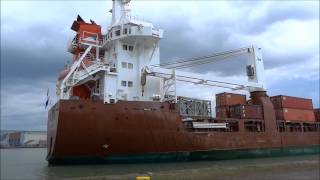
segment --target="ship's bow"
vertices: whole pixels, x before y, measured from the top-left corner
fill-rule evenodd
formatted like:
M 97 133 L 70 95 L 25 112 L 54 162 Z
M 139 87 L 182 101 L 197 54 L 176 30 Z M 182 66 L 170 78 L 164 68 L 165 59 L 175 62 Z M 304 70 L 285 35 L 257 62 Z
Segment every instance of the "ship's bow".
M 55 146 L 57 130 L 58 128 L 59 107 L 60 102 L 58 102 L 53 106 L 52 106 L 48 113 L 47 131 L 47 140 L 48 144 L 47 149 L 47 155 L 46 159 L 50 164 L 53 160 L 53 155 L 55 150 L 54 146 Z

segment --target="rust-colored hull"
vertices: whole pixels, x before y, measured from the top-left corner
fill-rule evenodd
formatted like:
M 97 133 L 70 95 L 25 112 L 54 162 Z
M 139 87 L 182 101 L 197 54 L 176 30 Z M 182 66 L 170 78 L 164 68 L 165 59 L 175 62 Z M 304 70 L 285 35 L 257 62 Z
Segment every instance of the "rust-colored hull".
M 247 132 L 244 128 L 243 119 L 239 119 L 239 131 L 235 132 L 231 132 L 203 131 L 199 132 L 186 129 L 183 124 L 178 110 L 168 103 L 154 102 L 120 102 L 113 104 L 104 104 L 100 101 L 86 100 L 61 100 L 50 109 L 48 121 L 48 155 L 47 160 L 51 163 L 60 162 L 64 159 L 75 157 L 94 157 L 103 161 L 111 157 L 125 155 L 138 155 L 154 153 L 171 153 L 180 152 L 182 153 L 193 152 L 226 151 L 235 150 L 278 149 L 289 147 L 301 147 L 320 144 L 319 132 L 279 132 L 277 128 L 274 110 L 269 98 L 261 98 L 259 102 L 261 103 L 264 110 L 265 132 Z

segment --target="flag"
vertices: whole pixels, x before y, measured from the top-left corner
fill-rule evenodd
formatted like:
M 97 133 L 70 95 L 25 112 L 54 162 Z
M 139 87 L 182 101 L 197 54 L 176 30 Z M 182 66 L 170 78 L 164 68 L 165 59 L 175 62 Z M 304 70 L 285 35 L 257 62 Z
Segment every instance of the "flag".
M 47 90 L 47 99 L 45 103 L 45 109 L 47 109 L 47 107 L 49 104 L 49 98 L 50 100 L 49 91 L 49 87 Z

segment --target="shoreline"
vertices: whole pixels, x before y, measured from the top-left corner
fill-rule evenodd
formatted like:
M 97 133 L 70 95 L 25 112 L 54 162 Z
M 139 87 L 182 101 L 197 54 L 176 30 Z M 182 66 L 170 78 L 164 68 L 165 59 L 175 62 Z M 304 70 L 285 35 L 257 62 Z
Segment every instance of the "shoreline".
M 25 149 L 38 148 L 36 149 L 43 148 L 48 148 L 46 147 L 30 147 L 27 146 L 23 147 L 0 147 L 0 149 Z

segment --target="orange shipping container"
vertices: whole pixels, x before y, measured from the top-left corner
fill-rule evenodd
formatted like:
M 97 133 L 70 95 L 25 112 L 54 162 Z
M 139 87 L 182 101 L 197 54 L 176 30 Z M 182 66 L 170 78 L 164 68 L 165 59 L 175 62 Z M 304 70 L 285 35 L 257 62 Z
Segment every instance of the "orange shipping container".
M 229 93 L 219 93 L 221 94 L 216 94 L 216 107 L 223 106 L 235 105 L 240 104 L 246 104 L 246 95 L 237 94 Z
M 259 105 L 235 105 L 230 107 L 230 117 L 234 118 L 247 119 L 263 119 L 263 111 L 261 106 Z
M 316 109 L 314 109 L 315 119 L 316 121 L 320 121 L 320 108 Z
M 291 108 L 284 108 L 282 109 L 276 109 L 276 119 L 278 120 L 295 121 L 306 121 L 313 122 L 315 121 L 315 117 L 314 112 L 313 110 L 295 109 Z
M 286 108 L 307 109 L 310 110 L 314 109 L 313 108 L 312 99 L 307 99 L 298 97 L 286 96 L 280 95 L 278 96 L 274 96 L 270 98 L 273 104 L 275 109 Z
M 216 117 L 219 118 L 228 118 L 229 116 L 229 106 L 219 106 L 221 107 L 216 107 Z

